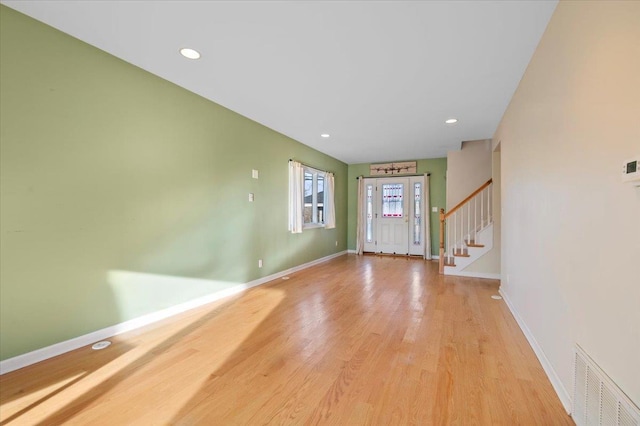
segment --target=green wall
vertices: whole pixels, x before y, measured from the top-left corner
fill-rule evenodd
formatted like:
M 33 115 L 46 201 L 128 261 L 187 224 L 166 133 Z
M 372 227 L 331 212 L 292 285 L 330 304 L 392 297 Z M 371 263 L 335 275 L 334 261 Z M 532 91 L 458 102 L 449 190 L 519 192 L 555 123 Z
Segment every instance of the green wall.
M 0 5 L 0 113 L 1 194 L 0 359 L 5 359 L 233 286 L 347 249 L 347 165 L 6 7 Z M 336 230 L 313 229 L 297 235 L 287 233 L 287 161 L 290 157 L 336 174 Z M 251 179 L 252 168 L 260 171 L 260 180 Z M 248 203 L 248 192 L 255 193 L 255 202 Z M 258 258 L 264 259 L 264 268 L 257 269 Z
M 446 178 L 447 158 L 437 158 L 435 159 L 425 159 L 417 160 L 417 173 L 421 174 L 431 172 L 430 181 L 430 194 L 431 206 L 442 208 L 446 208 Z M 355 250 L 356 246 L 357 197 L 357 182 L 356 178 L 359 176 L 370 177 L 370 163 L 364 163 L 360 164 L 352 164 L 348 166 L 348 231 L 347 242 L 349 250 Z M 430 212 L 432 254 L 437 254 L 439 249 L 439 214 Z

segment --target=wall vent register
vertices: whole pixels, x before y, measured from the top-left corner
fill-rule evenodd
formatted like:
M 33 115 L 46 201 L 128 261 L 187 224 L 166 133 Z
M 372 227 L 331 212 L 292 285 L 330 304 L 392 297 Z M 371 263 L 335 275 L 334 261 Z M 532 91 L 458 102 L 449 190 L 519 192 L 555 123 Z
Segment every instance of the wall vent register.
M 597 425 L 602 426 L 640 426 L 640 410 L 586 353 L 580 346 L 576 345 L 574 363 L 574 391 L 572 417 L 577 426 Z

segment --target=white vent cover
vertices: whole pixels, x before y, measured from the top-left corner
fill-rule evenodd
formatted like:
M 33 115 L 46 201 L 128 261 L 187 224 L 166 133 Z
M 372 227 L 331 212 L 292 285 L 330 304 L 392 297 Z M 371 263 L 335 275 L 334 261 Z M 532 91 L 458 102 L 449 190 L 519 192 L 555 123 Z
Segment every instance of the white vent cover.
M 577 426 L 640 426 L 640 411 L 619 388 L 584 351 L 580 346 L 576 345 L 574 364 L 574 389 L 572 417 Z

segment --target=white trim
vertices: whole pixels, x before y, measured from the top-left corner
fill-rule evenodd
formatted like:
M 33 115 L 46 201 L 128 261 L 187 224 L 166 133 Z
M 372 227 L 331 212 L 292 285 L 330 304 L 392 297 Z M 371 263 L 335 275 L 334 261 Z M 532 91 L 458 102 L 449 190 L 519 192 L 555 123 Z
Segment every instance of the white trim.
M 62 354 L 97 342 L 153 323 L 241 292 L 256 286 L 261 285 L 276 279 L 346 254 L 346 250 L 314 260 L 262 278 L 257 279 L 244 284 L 240 284 L 196 299 L 154 312 L 80 336 L 17 356 L 0 362 L 0 375 L 31 365 Z
M 320 222 L 316 223 L 307 223 L 303 225 L 303 229 L 310 229 L 323 228 L 324 230 L 325 224 L 321 222 Z
M 501 280 L 501 274 L 497 273 L 476 272 L 468 271 L 456 271 L 446 275 L 449 276 L 455 276 L 470 277 L 488 279 L 492 279 Z
M 423 260 L 430 261 L 438 261 L 439 259 L 439 255 L 432 255 L 432 258 L 430 259 L 425 259 Z M 348 249 L 346 252 L 349 254 L 357 254 L 357 250 L 352 249 Z M 365 252 L 368 254 L 378 254 L 375 252 Z M 413 255 L 409 256 L 412 257 L 416 258 L 420 255 Z
M 502 297 L 529 343 L 542 366 L 556 393 L 564 407 L 567 414 L 571 415 L 572 400 L 570 395 L 567 391 L 541 347 L 537 342 L 533 334 L 515 308 L 504 291 L 500 288 L 499 293 Z

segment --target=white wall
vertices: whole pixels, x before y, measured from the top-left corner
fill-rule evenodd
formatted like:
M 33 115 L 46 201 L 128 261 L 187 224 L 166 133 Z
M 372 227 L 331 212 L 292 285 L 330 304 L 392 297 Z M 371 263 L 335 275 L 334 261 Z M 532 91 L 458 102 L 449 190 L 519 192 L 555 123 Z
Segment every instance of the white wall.
M 491 140 L 481 140 L 475 141 L 463 142 L 461 151 L 450 151 L 447 156 L 447 187 L 446 192 L 447 211 L 451 210 L 455 206 L 483 184 L 491 178 Z
M 621 182 L 621 161 L 640 153 L 640 2 L 562 1 L 561 0 L 493 139 L 501 143 L 502 163 L 502 289 L 536 339 L 569 394 L 572 390 L 572 346 L 578 342 L 636 404 L 640 405 L 640 189 Z

